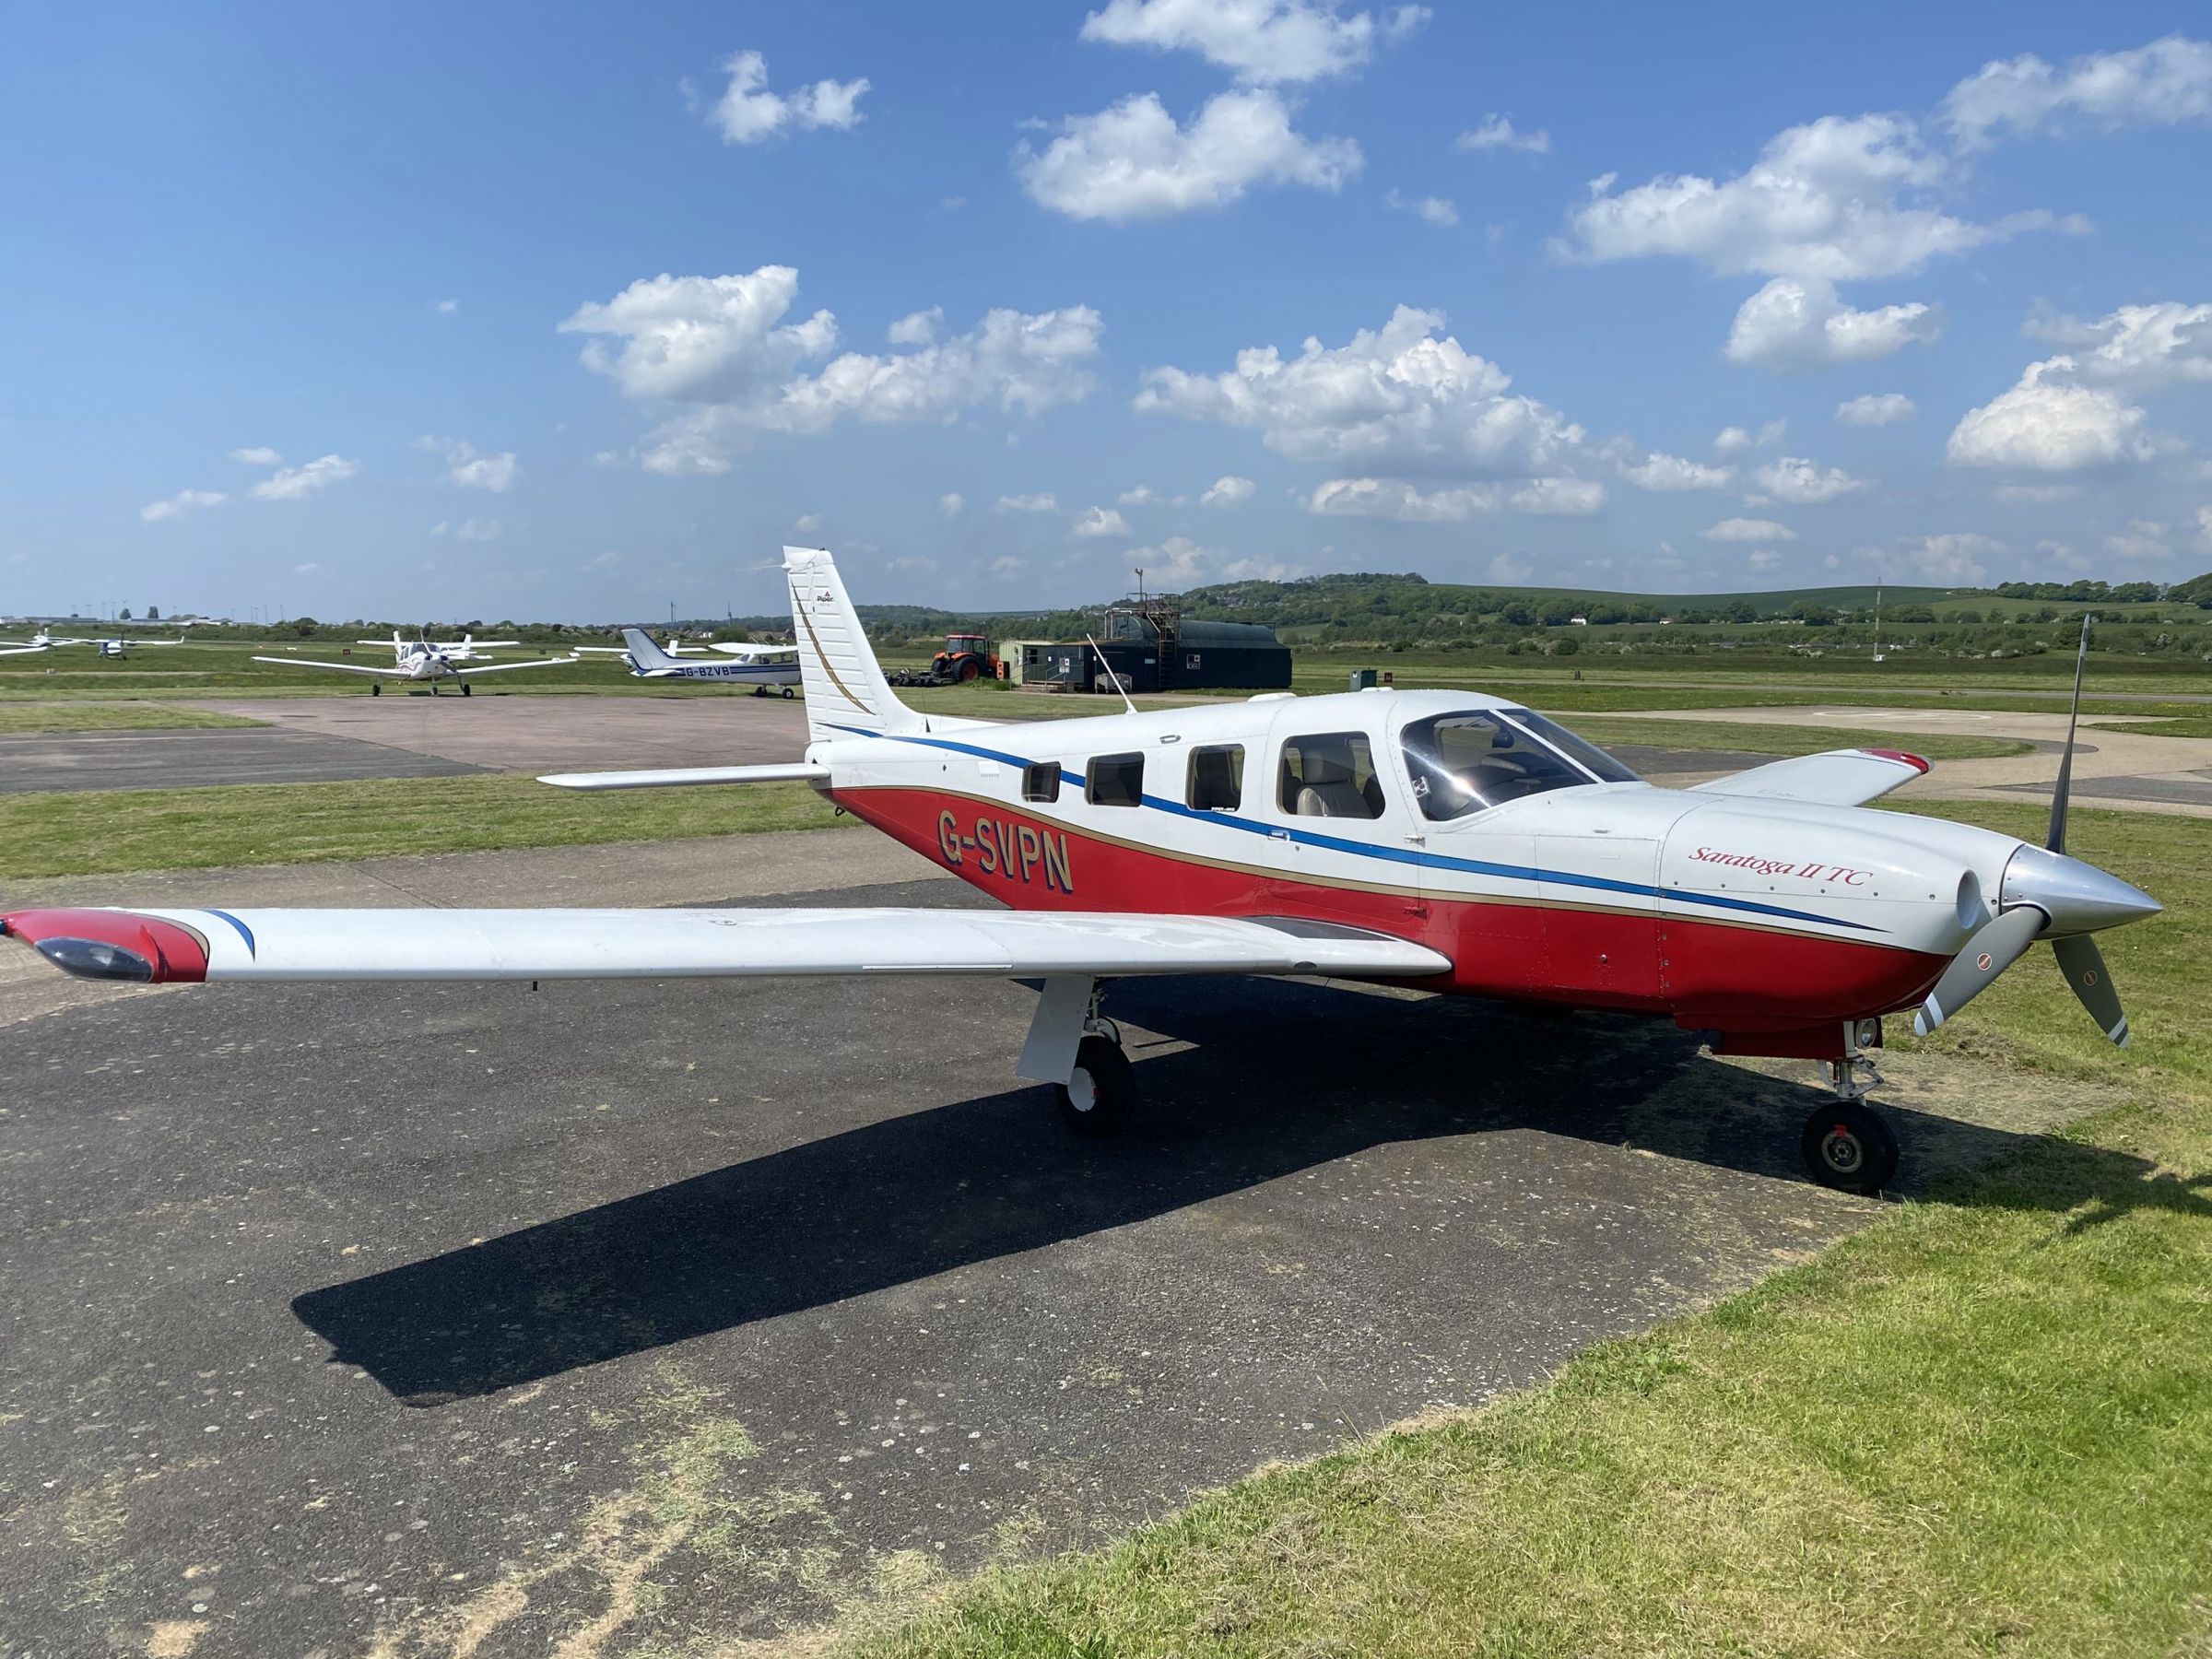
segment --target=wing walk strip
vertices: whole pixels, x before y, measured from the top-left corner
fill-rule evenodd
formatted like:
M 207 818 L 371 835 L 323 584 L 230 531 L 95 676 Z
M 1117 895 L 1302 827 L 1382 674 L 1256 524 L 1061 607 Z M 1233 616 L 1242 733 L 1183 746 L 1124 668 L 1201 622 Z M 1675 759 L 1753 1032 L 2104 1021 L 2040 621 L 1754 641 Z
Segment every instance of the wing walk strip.
M 1608 878 L 1372 845 L 1283 825 L 1265 823 L 1230 814 L 1195 808 L 1147 794 L 1140 798 L 1142 806 L 1186 819 L 1265 837 L 1284 836 L 1301 844 L 1388 863 L 1630 895 L 1749 914 L 1813 923 L 1870 935 L 1887 932 L 1872 924 L 1783 906 Z M 1023 769 L 1040 762 L 1018 755 L 939 737 L 884 733 L 841 725 L 834 728 L 862 736 L 939 748 Z M 1082 774 L 1061 767 L 1061 778 L 1080 786 L 1086 782 Z M 1093 833 L 1087 826 L 1047 820 L 1082 833 Z M 1153 847 L 1147 850 L 1171 857 L 1175 854 Z

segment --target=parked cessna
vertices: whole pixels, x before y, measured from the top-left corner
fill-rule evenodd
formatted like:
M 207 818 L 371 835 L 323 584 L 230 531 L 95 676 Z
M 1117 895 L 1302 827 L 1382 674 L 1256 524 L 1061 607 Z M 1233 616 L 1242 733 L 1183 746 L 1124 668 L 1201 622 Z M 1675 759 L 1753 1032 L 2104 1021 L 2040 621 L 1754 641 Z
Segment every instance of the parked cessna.
M 466 633 L 460 642 L 435 642 L 419 640 L 414 643 L 421 648 L 437 653 L 449 662 L 458 664 L 489 660 L 488 652 L 498 648 L 512 648 L 521 645 L 519 641 L 474 641 L 473 633 Z M 394 651 L 395 661 L 404 660 L 409 650 L 408 643 L 396 629 L 389 641 L 356 640 L 357 644 L 373 646 L 389 643 Z
M 634 676 L 650 678 L 715 681 L 752 685 L 756 695 L 766 695 L 770 688 L 780 688 L 784 698 L 794 697 L 802 677 L 797 648 L 718 642 L 712 649 L 740 658 L 735 663 L 680 661 L 660 649 L 641 629 L 627 628 L 622 630 L 627 644 L 626 658 Z
M 1724 1053 L 1822 1062 L 1834 1099 L 1806 1118 L 1800 1143 L 1810 1175 L 1829 1186 L 1875 1192 L 1895 1173 L 1898 1142 L 1865 1100 L 1887 1013 L 1917 1008 L 1916 1030 L 1938 1026 L 2041 939 L 2108 1038 L 2124 1043 L 2128 1028 L 2092 935 L 2159 912 L 2149 896 L 2064 853 L 2070 765 L 2062 769 L 2047 845 L 1947 821 L 1860 809 L 1929 768 L 1902 752 L 1851 749 L 1781 760 L 1682 792 L 1646 784 L 1612 756 L 1512 700 L 1461 691 L 1378 691 L 1018 724 L 926 715 L 901 705 L 885 680 L 829 553 L 792 547 L 784 556 L 812 741 L 794 764 L 555 776 L 545 782 L 582 790 L 804 780 L 839 805 L 1011 907 L 1007 910 L 24 910 L 0 925 L 77 975 L 136 981 L 450 980 L 908 973 L 1041 978 L 1042 990 L 1015 1071 L 1055 1087 L 1062 1114 L 1080 1131 L 1108 1131 L 1128 1115 L 1136 1088 L 1100 988 L 1124 974 L 1316 974 L 1670 1018 Z
M 52 649 L 88 646 L 94 647 L 102 657 L 120 658 L 132 649 L 142 646 L 167 647 L 183 644 L 186 639 L 181 634 L 177 640 L 152 640 L 117 636 L 97 638 L 54 637 L 41 629 L 24 641 L 0 641 L 0 655 L 25 654 Z
M 487 645 L 516 643 L 512 641 L 473 642 L 473 637 L 457 645 L 434 644 L 419 640 L 407 641 L 395 630 L 390 641 L 364 641 L 359 643 L 372 645 L 390 644 L 395 662 L 389 667 L 362 664 L 339 664 L 288 657 L 256 655 L 251 660 L 280 665 L 307 667 L 380 677 L 370 687 L 371 696 L 382 696 L 382 678 L 397 678 L 412 683 L 427 683 L 435 696 L 441 679 L 459 678 L 463 696 L 471 695 L 470 677 L 493 672 L 564 665 L 581 660 L 573 654 L 535 661 L 469 664 Z

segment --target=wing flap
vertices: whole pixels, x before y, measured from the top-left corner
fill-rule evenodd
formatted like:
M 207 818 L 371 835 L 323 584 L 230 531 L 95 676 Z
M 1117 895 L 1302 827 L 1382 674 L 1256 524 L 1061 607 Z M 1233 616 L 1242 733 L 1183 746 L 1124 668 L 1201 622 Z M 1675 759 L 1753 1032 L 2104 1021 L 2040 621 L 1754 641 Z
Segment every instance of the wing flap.
M 994 976 L 1237 973 L 1420 977 L 1448 971 L 1449 959 L 1413 942 L 1353 930 L 1188 916 L 868 908 L 787 910 L 178 910 L 25 911 L 0 917 L 0 925 L 73 973 L 158 982 L 171 981 L 455 981 L 937 973 Z
M 1841 806 L 1857 806 L 1879 797 L 1930 771 L 1928 760 L 1901 751 L 1873 749 L 1843 749 L 1786 759 L 1694 786 L 1694 792 L 1742 797 L 1779 799 Z

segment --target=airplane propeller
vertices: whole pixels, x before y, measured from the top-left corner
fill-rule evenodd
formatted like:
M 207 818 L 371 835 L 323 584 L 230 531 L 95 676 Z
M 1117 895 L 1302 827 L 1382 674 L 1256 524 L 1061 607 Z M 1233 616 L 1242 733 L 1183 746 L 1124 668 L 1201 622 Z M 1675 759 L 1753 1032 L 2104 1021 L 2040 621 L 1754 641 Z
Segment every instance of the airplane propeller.
M 2156 914 L 2161 907 L 2128 883 L 2065 855 L 2071 772 L 2091 618 L 2084 615 L 2067 736 L 2054 791 L 2045 848 L 2018 850 L 2005 870 L 1998 914 L 1976 932 L 1945 971 L 1913 1019 L 1914 1031 L 1924 1037 L 1942 1025 L 2028 951 L 2037 939 L 2060 930 L 2052 942 L 2062 975 L 2109 1040 L 2122 1047 L 2129 1042 L 2128 1023 L 2090 931 Z

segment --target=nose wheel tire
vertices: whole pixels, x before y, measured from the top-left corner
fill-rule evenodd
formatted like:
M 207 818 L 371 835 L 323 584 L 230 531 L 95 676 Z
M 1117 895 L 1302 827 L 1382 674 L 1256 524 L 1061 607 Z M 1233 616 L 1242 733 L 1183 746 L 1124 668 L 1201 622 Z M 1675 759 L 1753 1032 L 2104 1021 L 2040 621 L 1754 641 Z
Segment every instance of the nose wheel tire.
M 1135 1088 L 1132 1065 L 1121 1048 L 1103 1035 L 1088 1035 L 1078 1044 L 1073 1074 L 1066 1085 L 1054 1087 L 1057 1106 L 1065 1122 L 1078 1133 L 1101 1136 L 1115 1133 L 1126 1124 L 1135 1102 Z
M 1899 1146 L 1893 1132 L 1879 1114 L 1857 1102 L 1835 1102 L 1815 1111 L 1805 1122 L 1801 1146 L 1806 1168 L 1813 1182 L 1831 1189 L 1866 1195 L 1876 1194 L 1892 1182 L 1899 1164 Z

